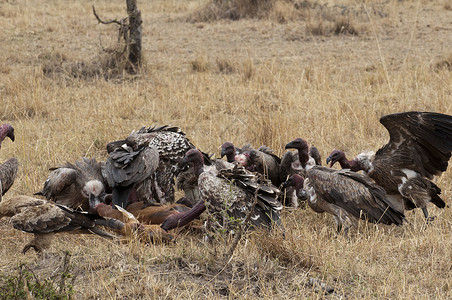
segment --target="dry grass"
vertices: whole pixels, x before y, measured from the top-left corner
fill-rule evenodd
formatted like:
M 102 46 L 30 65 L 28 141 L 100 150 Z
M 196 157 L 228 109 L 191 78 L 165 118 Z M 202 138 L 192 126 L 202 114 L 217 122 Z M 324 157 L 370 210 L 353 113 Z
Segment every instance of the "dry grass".
M 92 3 L 86 1 L 58 2 L 34 1 L 0 1 L 2 37 L 0 56 L 0 121 L 12 123 L 16 129 L 16 142 L 4 141 L 1 151 L 2 160 L 16 155 L 21 164 L 19 177 L 7 196 L 33 193 L 41 188 L 50 167 L 85 156 L 105 159 L 105 145 L 144 125 L 171 123 L 182 127 L 194 144 L 206 151 L 218 153 L 218 148 L 226 139 L 239 144 L 268 145 L 282 155 L 285 143 L 300 136 L 318 147 L 325 158 L 333 148 L 341 148 L 352 156 L 365 149 L 376 149 L 387 141 L 387 133 L 377 120 L 384 114 L 409 110 L 425 110 L 452 114 L 452 73 L 449 68 L 432 69 L 438 59 L 451 50 L 452 13 L 446 2 L 414 1 L 366 1 L 367 12 L 361 2 L 346 0 L 342 3 L 351 13 L 339 16 L 336 1 L 300 2 L 296 8 L 291 1 L 274 5 L 266 16 L 234 21 L 220 20 L 201 23 L 184 22 L 188 10 L 192 15 L 206 7 L 207 1 L 151 1 L 139 3 L 144 23 L 144 68 L 138 76 L 107 81 L 100 75 L 88 79 L 63 72 L 45 76 L 45 68 L 98 61 L 103 47 L 116 44 L 117 29 L 98 25 L 91 11 Z M 41 257 L 31 253 L 19 254 L 30 235 L 13 230 L 5 219 L 0 224 L 0 274 L 13 274 L 20 263 L 25 263 L 37 274 L 44 277 L 58 269 L 65 250 L 70 251 L 76 299 L 111 298 L 115 299 L 142 298 L 182 299 L 193 298 L 336 298 L 447 299 L 452 297 L 452 215 L 450 209 L 441 210 L 431 207 L 431 213 L 437 217 L 432 226 L 424 227 L 421 211 L 406 213 L 410 224 L 399 228 L 361 223 L 349 238 L 336 234 L 331 216 L 314 214 L 310 209 L 284 213 L 283 219 L 286 229 L 286 239 L 275 233 L 268 237 L 250 234 L 242 240 L 230 261 L 222 258 L 228 249 L 227 239 L 208 244 L 195 234 L 181 235 L 173 245 L 148 245 L 135 242 L 117 245 L 90 235 L 60 234 L 47 254 Z M 323 23 L 346 18 L 358 33 L 335 35 L 330 26 L 318 36 L 306 28 L 316 23 L 314 15 L 323 11 Z M 106 20 L 125 16 L 124 2 L 96 1 L 96 9 Z M 451 205 L 452 173 L 450 169 L 437 179 L 447 203 Z M 328 296 L 309 279 L 314 278 L 336 289 Z

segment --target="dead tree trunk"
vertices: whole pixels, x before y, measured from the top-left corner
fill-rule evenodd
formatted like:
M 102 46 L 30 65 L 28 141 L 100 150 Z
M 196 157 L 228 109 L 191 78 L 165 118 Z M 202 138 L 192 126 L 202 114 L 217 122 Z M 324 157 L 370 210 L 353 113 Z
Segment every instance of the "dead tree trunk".
M 141 56 L 142 46 L 142 24 L 141 13 L 137 7 L 136 0 L 126 0 L 128 17 L 120 20 L 120 21 L 115 20 L 105 21 L 101 20 L 93 5 L 93 13 L 98 21 L 103 24 L 110 24 L 114 23 L 119 25 L 119 34 L 118 41 L 123 37 L 126 44 L 124 49 L 121 53 L 121 55 L 126 53 L 127 57 L 125 68 L 128 73 L 132 74 L 136 74 L 141 65 L 142 55 Z
M 127 12 L 129 20 L 129 34 L 127 44 L 128 42 L 128 62 L 127 71 L 130 73 L 136 73 L 139 68 L 141 64 L 142 37 L 142 24 L 141 13 L 137 7 L 136 0 L 126 0 L 127 4 Z

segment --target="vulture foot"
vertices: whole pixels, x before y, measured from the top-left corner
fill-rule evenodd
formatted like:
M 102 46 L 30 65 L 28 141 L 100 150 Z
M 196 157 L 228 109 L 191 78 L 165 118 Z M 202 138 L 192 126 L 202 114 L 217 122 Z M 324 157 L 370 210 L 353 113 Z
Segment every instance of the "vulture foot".
M 425 222 L 426 224 L 430 224 L 434 221 L 435 217 L 433 216 L 429 216 L 429 214 L 427 208 L 423 207 L 425 208 L 422 208 L 423 213 L 425 218 Z
M 37 253 L 41 253 L 42 251 L 41 247 L 38 246 L 30 243 L 26 245 L 25 245 L 22 251 L 23 254 L 27 254 L 25 253 L 31 248 L 33 248 Z

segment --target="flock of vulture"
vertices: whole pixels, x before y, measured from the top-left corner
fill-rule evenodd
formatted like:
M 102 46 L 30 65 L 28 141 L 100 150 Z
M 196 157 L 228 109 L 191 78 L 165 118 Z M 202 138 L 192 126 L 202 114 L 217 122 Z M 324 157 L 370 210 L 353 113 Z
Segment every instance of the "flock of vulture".
M 265 145 L 255 149 L 249 145 L 238 148 L 228 141 L 222 145 L 221 158 L 215 159 L 195 147 L 177 126 L 142 127 L 125 138 L 107 144 L 107 161 L 101 162 L 87 158 L 52 169 L 41 191 L 34 194 L 43 198 L 22 195 L 3 199 L 0 203 L 0 217 L 10 217 L 10 223 L 14 228 L 34 234 L 34 238 L 23 248 L 23 253 L 32 248 L 39 252 L 48 247 L 54 233 L 81 229 L 111 239 L 121 235 L 137 234 L 147 240 L 170 240 L 205 211 L 208 215 L 203 227 L 207 231 L 233 232 L 240 226 L 251 228 L 282 229 L 281 214 L 283 206 L 308 206 L 318 213 L 326 212 L 333 215 L 338 231 L 347 231 L 361 219 L 375 223 L 402 225 L 406 221 L 404 211 L 421 207 L 427 223 L 433 220 L 427 209 L 429 201 L 441 209 L 447 206 L 440 196 L 441 189 L 431 180 L 446 171 L 452 150 L 452 116 L 430 112 L 405 112 L 383 116 L 380 121 L 389 132 L 390 141 L 376 152 L 364 152 L 349 161 L 342 150 L 334 150 L 326 160 L 328 167 L 322 166 L 319 151 L 299 137 L 284 146 L 288 150 L 281 158 Z M 13 184 L 18 168 L 18 159 L 12 158 L 0 165 L 0 187 L 2 197 Z M 7 137 L 14 141 L 14 129 L 10 124 L 0 125 L 0 144 Z M 184 191 L 184 196 L 175 202 L 175 188 Z M 342 169 L 332 169 L 337 162 Z

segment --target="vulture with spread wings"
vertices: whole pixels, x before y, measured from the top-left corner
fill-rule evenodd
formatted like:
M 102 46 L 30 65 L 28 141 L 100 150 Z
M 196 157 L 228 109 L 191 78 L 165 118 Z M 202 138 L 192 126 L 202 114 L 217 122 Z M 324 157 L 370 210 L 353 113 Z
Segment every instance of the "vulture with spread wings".
M 362 153 L 352 160 L 348 160 L 342 150 L 334 150 L 327 159 L 331 166 L 338 161 L 342 168 L 347 168 L 353 171 L 363 170 L 379 185 L 385 189 L 389 199 L 401 209 L 409 210 L 417 207 L 421 208 L 427 221 L 431 220 L 427 208 L 427 203 L 430 202 L 443 209 L 447 204 L 440 197 L 441 190 L 432 180 L 434 176 L 440 176 L 447 168 L 452 150 L 452 116 L 433 112 L 419 112 L 414 111 L 387 115 L 382 117 L 380 121 L 388 131 L 390 136 L 390 141 L 375 153 L 371 152 Z

